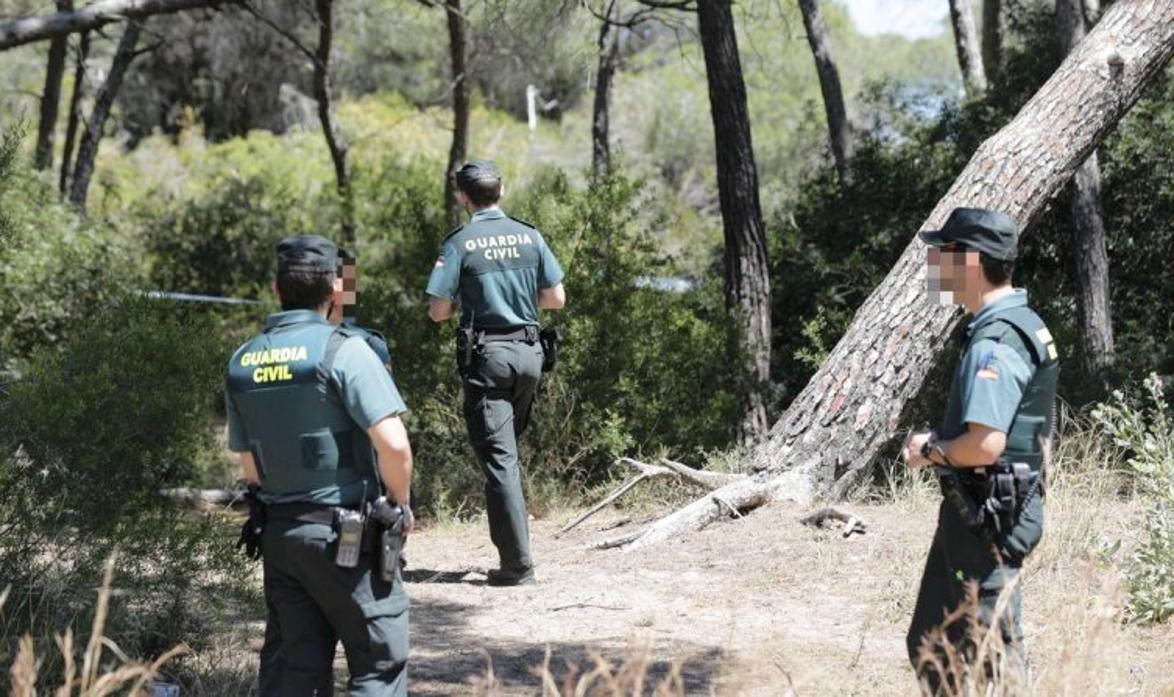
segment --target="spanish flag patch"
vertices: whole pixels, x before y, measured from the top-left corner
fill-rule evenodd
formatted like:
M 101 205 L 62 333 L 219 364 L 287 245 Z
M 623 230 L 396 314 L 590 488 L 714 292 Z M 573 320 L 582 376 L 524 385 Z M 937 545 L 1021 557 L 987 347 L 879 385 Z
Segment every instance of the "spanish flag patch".
M 999 374 L 995 364 L 995 356 L 993 352 L 989 352 L 982 357 L 976 376 L 976 379 L 996 381 L 999 379 Z

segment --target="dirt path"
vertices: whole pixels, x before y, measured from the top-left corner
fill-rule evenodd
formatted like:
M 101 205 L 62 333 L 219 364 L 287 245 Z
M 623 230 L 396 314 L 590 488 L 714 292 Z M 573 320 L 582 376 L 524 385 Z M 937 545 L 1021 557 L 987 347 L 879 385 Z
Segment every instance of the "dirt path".
M 484 523 L 425 529 L 410 540 L 409 592 L 412 599 L 412 695 L 478 695 L 490 662 L 502 694 L 541 694 L 533 671 L 550 655 L 551 673 L 561 677 L 576 666 L 588 669 L 593 651 L 618 664 L 646 650 L 651 652 L 653 678 L 664 676 L 677 662 L 690 695 L 836 695 L 916 695 L 906 658 L 904 635 L 936 515 L 936 501 L 914 499 L 896 504 L 847 506 L 867 522 L 869 533 L 843 540 L 836 530 L 818 530 L 798 525 L 799 510 L 778 504 L 745 519 L 717 525 L 680 541 L 632 553 L 584 551 L 583 544 L 612 534 L 600 530 L 619 516 L 602 515 L 558 541 L 552 535 L 570 515 L 534 522 L 532 532 L 540 584 L 506 590 L 485 586 L 484 570 L 497 562 Z M 1174 695 L 1174 678 L 1168 670 L 1174 627 L 1137 628 L 1093 620 L 1089 613 L 1107 571 L 1064 556 L 1090 517 L 1111 522 L 1096 534 L 1127 534 L 1131 511 L 1069 512 L 1061 506 L 1054 514 L 1051 534 L 1027 569 L 1024 593 L 1025 631 L 1042 694 L 1105 694 L 1086 681 L 1097 680 L 1119 694 Z M 1116 651 L 1090 660 L 1079 652 L 1098 641 L 1112 643 Z M 1074 661 L 1096 676 L 1074 678 Z

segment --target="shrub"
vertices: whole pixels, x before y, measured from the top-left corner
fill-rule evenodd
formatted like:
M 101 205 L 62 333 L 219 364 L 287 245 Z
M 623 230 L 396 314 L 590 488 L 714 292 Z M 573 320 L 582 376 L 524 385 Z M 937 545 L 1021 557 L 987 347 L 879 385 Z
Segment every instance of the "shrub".
M 1117 445 L 1127 453 L 1127 463 L 1135 475 L 1140 489 L 1150 501 L 1145 521 L 1144 535 L 1125 570 L 1130 597 L 1129 610 L 1132 617 L 1139 622 L 1161 622 L 1174 615 L 1174 435 L 1170 409 L 1163 393 L 1162 381 L 1152 373 L 1144 382 L 1144 394 L 1142 400 L 1131 400 L 1119 391 L 1114 392 L 1110 401 L 1100 405 L 1093 411 L 1093 415 Z

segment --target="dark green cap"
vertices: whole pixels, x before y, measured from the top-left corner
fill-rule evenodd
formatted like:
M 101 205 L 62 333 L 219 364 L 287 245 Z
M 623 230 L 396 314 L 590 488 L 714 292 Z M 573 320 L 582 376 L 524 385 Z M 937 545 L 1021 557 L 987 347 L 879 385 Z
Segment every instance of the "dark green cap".
M 482 181 L 501 181 L 501 172 L 492 160 L 476 159 L 467 162 L 454 174 L 458 185 Z
M 923 231 L 919 233 L 920 239 L 931 246 L 940 247 L 951 245 L 958 245 L 968 250 L 980 252 L 996 259 L 1007 261 L 1014 260 L 1017 256 L 1017 226 L 1014 220 L 1008 216 L 995 210 L 978 208 L 956 208 L 951 213 L 942 229 L 937 231 Z
M 301 235 L 282 240 L 277 246 L 279 272 L 292 270 L 303 271 L 335 272 L 338 266 L 338 248 L 334 243 L 323 237 L 315 235 Z

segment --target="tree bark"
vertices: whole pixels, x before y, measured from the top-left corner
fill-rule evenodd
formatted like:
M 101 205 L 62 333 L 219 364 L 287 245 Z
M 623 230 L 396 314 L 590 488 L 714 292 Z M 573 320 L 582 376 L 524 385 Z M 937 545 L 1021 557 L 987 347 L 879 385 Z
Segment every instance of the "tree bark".
M 140 20 L 128 20 L 107 76 L 95 97 L 95 103 L 86 127 L 78 152 L 69 199 L 76 206 L 81 209 L 85 208 L 87 194 L 107 117 L 119 90 L 128 67 L 135 57 L 135 50 L 141 30 Z
M 865 475 L 879 448 L 892 437 L 907 401 L 918 393 L 930 368 L 935 364 L 958 312 L 928 304 L 923 286 L 925 246 L 915 236 L 891 271 L 861 307 L 850 327 L 804 390 L 772 428 L 769 439 L 751 453 L 748 463 L 756 474 L 716 491 L 659 521 L 628 545 L 674 536 L 718 518 L 712 498 L 730 495 L 747 502 L 788 499 L 808 503 L 817 498 L 841 498 Z M 1117 0 L 1088 36 L 1010 123 L 982 144 L 921 228 L 938 229 L 955 206 L 991 207 L 1009 214 L 1025 229 L 1136 101 L 1146 85 L 1174 55 L 1174 4 L 1164 0 Z
M 460 0 L 446 0 L 445 7 L 450 44 L 451 71 L 453 96 L 453 135 L 446 172 L 444 192 L 446 213 L 449 227 L 460 225 L 462 212 L 458 199 L 454 176 L 467 157 L 470 113 L 470 85 L 467 75 L 466 61 L 467 57 L 466 18 L 462 11 Z
M 985 92 L 987 88 L 987 81 L 972 13 L 970 0 L 949 0 L 950 12 L 958 60 L 967 92 L 972 98 Z
M 44 86 L 40 103 L 38 133 L 34 154 L 34 167 L 40 171 L 52 168 L 54 138 L 68 47 L 68 35 L 56 36 L 51 40 L 47 62 Z M 57 0 L 57 8 L 60 13 L 72 10 L 72 0 Z
M 1001 77 L 1002 53 L 1004 26 L 1001 0 L 983 0 L 982 57 L 985 71 L 989 83 L 997 83 Z
M 739 442 L 752 443 L 764 436 L 768 428 L 764 389 L 769 379 L 771 326 L 769 264 L 761 212 L 746 93 L 741 67 L 730 0 L 701 0 L 698 4 L 699 32 L 704 55 L 716 150 L 716 167 L 724 234 L 726 304 L 735 314 L 738 333 L 736 350 L 742 366 L 744 413 L 739 425 Z
M 59 192 L 62 199 L 66 197 L 72 171 L 73 156 L 79 125 L 82 119 L 81 102 L 85 92 L 86 74 L 86 62 L 88 58 L 89 44 L 89 31 L 84 31 L 80 33 L 76 59 L 73 90 L 71 98 L 63 151 L 59 182 Z
M 841 83 L 837 67 L 832 55 L 827 28 L 821 13 L 817 0 L 800 0 L 799 4 L 819 79 L 827 120 L 830 144 L 840 182 L 848 182 L 851 153 L 850 133 Z
M 1097 154 L 1095 150 L 1077 171 L 1068 187 L 1068 210 L 1073 239 L 1073 249 L 1078 290 L 1078 316 L 1083 345 L 1084 368 L 1092 375 L 1102 375 L 1114 363 L 1114 339 L 1111 320 L 1109 268 L 1103 210 L 1101 204 L 1100 177 Z M 1084 0 L 1056 0 L 1057 36 L 1063 56 L 1067 55 L 1084 39 L 1086 32 Z
M 333 0 L 314 0 L 319 28 L 318 42 L 314 53 L 313 92 L 322 129 L 331 157 L 336 177 L 336 185 L 340 198 L 342 210 L 342 244 L 354 255 L 356 247 L 355 209 L 348 160 L 349 147 L 333 117 L 332 90 L 329 72 L 333 35 Z
M 610 105 L 611 89 L 618 59 L 620 29 L 611 23 L 618 20 L 617 12 L 618 4 L 617 0 L 610 0 L 605 11 L 606 21 L 601 21 L 597 44 L 598 55 L 593 107 L 592 130 L 592 178 L 597 181 L 606 177 L 611 172 L 611 157 L 609 137 L 610 121 Z
M 240 0 L 98 0 L 75 11 L 58 13 L 53 15 L 20 19 L 0 26 L 0 51 L 29 43 L 83 31 L 93 30 L 108 24 L 132 19 L 141 20 L 152 15 L 172 13 L 190 9 L 236 3 Z

